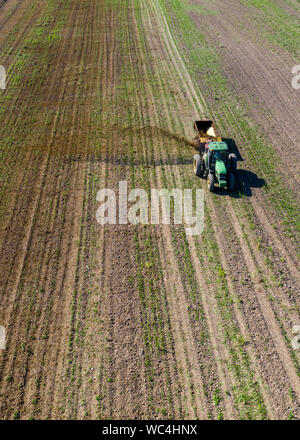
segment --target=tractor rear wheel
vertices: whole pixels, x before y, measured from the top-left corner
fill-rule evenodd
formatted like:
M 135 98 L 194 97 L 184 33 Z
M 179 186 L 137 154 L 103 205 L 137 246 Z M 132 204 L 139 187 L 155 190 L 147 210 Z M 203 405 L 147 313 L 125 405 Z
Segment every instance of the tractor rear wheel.
M 235 177 L 233 173 L 230 173 L 229 176 L 228 183 L 228 187 L 229 191 L 233 191 L 235 188 L 236 180 L 235 182 Z
M 215 175 L 213 173 L 209 173 L 207 178 L 207 182 L 208 188 L 210 192 L 214 192 L 215 186 Z
M 237 169 L 237 158 L 235 154 L 229 154 L 229 160 L 231 172 L 235 173 Z
M 201 177 L 203 174 L 202 159 L 200 155 L 198 154 L 196 155 L 194 155 L 194 172 L 196 176 Z

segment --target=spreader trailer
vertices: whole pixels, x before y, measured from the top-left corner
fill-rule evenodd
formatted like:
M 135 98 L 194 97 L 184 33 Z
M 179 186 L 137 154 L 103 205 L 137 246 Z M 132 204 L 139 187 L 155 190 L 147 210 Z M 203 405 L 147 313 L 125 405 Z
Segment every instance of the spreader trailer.
M 209 191 L 213 192 L 216 186 L 220 188 L 226 188 L 231 191 L 235 189 L 236 179 L 237 159 L 235 154 L 229 154 L 228 144 L 222 140 L 213 121 L 206 120 L 202 121 L 195 121 L 194 128 L 198 135 L 195 137 L 197 153 L 194 157 L 194 172 L 196 176 L 206 178 Z

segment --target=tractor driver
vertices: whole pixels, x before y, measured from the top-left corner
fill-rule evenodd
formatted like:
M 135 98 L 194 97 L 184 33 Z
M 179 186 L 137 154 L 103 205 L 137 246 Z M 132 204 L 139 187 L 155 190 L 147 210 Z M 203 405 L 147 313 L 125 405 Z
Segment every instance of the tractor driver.
M 222 160 L 221 155 L 219 151 L 216 151 L 214 156 L 215 158 L 215 160 Z

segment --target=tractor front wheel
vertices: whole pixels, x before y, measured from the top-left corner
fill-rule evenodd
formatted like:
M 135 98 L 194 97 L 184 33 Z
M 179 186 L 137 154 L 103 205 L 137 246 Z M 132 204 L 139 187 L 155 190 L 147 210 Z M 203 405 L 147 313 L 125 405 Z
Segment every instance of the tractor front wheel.
M 215 186 L 215 175 L 213 173 L 209 173 L 207 178 L 207 182 L 208 188 L 210 192 L 214 192 Z

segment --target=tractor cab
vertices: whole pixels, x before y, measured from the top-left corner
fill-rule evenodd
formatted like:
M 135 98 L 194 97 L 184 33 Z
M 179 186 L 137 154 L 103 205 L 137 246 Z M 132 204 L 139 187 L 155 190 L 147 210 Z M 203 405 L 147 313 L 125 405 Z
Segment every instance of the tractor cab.
M 228 156 L 228 147 L 226 143 L 224 142 L 210 142 L 208 145 L 208 155 L 210 155 L 213 162 L 218 161 L 222 161 L 227 164 Z
M 215 175 L 216 179 L 215 183 L 221 188 L 226 187 L 227 185 L 227 174 L 228 152 L 228 145 L 224 142 L 210 142 L 208 146 L 208 152 L 204 156 L 205 165 L 208 173 L 212 173 Z

